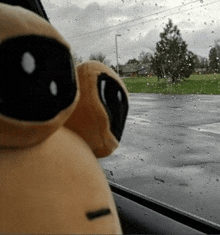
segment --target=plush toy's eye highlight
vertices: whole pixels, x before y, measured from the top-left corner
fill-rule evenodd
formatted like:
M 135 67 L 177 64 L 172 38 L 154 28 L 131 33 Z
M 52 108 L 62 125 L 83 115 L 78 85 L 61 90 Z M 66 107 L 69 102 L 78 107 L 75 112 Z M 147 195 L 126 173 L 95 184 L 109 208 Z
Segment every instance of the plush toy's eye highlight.
M 110 123 L 111 131 L 114 135 L 118 141 L 120 141 L 124 127 L 128 111 L 128 101 L 125 92 L 118 82 L 113 78 L 104 73 L 103 73 L 98 76 L 98 86 L 99 96 L 101 101 L 104 106 L 107 113 L 108 114 Z
M 111 210 L 107 208 L 108 209 L 102 209 L 92 212 L 90 212 L 86 213 L 86 215 L 89 220 L 93 220 L 98 218 L 101 217 L 106 216 L 111 214 Z
M 120 102 L 122 102 L 122 95 L 121 90 L 120 92 L 119 90 L 117 95 Z
M 101 95 L 102 99 L 105 104 L 106 106 L 107 104 L 105 97 L 106 81 L 104 80 L 102 80 L 101 83 Z
M 50 84 L 50 90 L 52 95 L 57 96 L 58 92 L 58 88 L 56 82 L 54 81 L 53 80 Z
M 21 61 L 21 65 L 24 71 L 28 74 L 32 74 L 35 70 L 36 68 L 35 59 L 31 53 L 29 52 L 27 52 L 23 54 Z

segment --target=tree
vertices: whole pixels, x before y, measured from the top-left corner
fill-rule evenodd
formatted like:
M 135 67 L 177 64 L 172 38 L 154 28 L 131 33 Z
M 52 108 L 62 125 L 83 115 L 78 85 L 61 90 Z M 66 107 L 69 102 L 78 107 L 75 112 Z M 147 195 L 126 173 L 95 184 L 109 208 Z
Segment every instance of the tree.
M 209 66 L 208 65 L 208 59 L 204 57 L 202 57 L 200 62 L 200 66 L 202 69 L 206 69 L 207 70 Z
M 143 64 L 150 63 L 151 57 L 151 53 L 142 51 L 139 56 L 138 59 L 140 62 L 141 63 Z
M 138 65 L 139 63 L 139 61 L 137 59 L 133 58 L 134 59 L 129 59 L 126 64 L 134 64 Z
M 215 48 L 211 48 L 209 54 L 209 66 L 212 71 L 217 73 L 220 72 L 220 63 L 219 58 L 217 53 L 217 49 L 214 47 Z
M 217 55 L 220 59 L 220 47 L 219 42 L 220 44 L 220 39 L 216 40 L 215 41 L 215 47 L 217 51 Z
M 170 19 L 164 30 L 160 35 L 161 40 L 156 44 L 156 51 L 151 58 L 151 65 L 152 69 L 156 75 L 160 78 L 165 78 L 170 79 L 173 83 L 180 79 L 188 78 L 193 72 L 195 68 L 195 56 L 192 52 L 187 50 L 187 45 L 185 41 L 181 38 L 180 29 L 179 31 L 176 25 L 175 27 Z
M 198 72 L 203 73 L 208 71 L 209 70 L 208 59 L 204 57 L 196 55 L 194 55 L 194 58 L 195 68 L 197 71 Z
M 99 53 L 93 54 L 90 55 L 89 60 L 94 60 L 99 61 L 105 64 L 109 64 L 109 62 L 110 61 L 106 60 L 106 55 L 105 55 L 100 52 Z
M 184 63 L 182 68 L 180 68 L 181 71 L 179 75 L 178 75 L 180 79 L 182 79 L 189 78 L 192 73 L 194 72 L 195 68 L 195 56 L 191 51 L 187 51 L 185 55 L 184 62 L 182 63 Z

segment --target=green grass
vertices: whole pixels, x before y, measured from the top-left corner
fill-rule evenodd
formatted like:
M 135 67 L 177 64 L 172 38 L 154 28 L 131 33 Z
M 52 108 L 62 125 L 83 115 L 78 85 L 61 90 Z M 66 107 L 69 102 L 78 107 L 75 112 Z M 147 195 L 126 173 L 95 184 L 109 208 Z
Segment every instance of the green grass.
M 215 94 L 220 94 L 220 74 L 209 74 L 207 75 L 191 75 L 186 81 L 182 81 L 175 84 L 169 83 L 166 79 L 162 79 L 158 81 L 157 77 L 143 77 L 127 78 L 123 79 L 124 82 L 127 88 L 130 93 L 151 93 L 174 94 L 210 94 L 208 95 Z

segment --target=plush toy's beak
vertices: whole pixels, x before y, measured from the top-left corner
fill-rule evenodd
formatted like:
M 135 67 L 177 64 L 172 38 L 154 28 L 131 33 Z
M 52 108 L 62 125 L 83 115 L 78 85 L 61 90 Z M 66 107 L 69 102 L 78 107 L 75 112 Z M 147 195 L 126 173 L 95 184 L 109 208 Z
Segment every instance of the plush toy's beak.
M 42 122 L 47 121 L 55 117 L 60 112 L 70 106 L 73 102 L 75 98 L 77 89 L 76 84 L 74 68 L 71 55 L 67 47 L 54 39 L 47 37 L 33 35 L 10 38 L 4 41 L 0 45 L 0 101 L 0 114 L 17 120 L 26 121 L 37 121 Z

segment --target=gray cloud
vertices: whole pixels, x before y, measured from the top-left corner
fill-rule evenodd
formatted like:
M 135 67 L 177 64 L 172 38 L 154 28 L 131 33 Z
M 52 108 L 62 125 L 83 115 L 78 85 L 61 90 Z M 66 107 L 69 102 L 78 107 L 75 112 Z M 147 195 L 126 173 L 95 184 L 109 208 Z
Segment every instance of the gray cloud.
M 212 25 L 208 25 L 210 26 L 204 29 L 196 30 L 197 29 L 188 32 L 184 32 L 182 35 L 184 40 L 186 41 L 188 45 L 188 49 L 197 54 L 203 56 L 208 57 L 209 51 L 210 51 L 210 47 L 213 47 L 215 44 L 215 39 L 216 41 L 219 37 L 220 33 L 220 26 L 218 27 L 212 27 Z
M 122 34 L 122 37 L 118 38 L 119 54 L 121 63 L 125 63 L 130 58 L 137 58 L 141 51 L 147 51 L 152 52 L 155 48 L 156 42 L 160 40 L 159 35 L 163 30 L 169 18 L 173 19 L 174 24 L 176 24 L 180 30 L 183 38 L 187 43 L 189 49 L 198 54 L 204 56 L 208 56 L 209 50 L 209 46 L 213 45 L 219 34 L 220 30 L 215 16 L 209 13 L 209 19 L 201 19 L 203 12 L 195 14 L 195 18 L 193 12 L 175 15 L 169 16 L 169 11 L 164 14 L 153 14 L 156 12 L 168 9 L 164 6 L 165 1 L 159 1 L 157 6 L 154 1 L 125 1 L 121 3 L 121 7 L 116 7 L 114 2 L 100 4 L 94 1 L 85 7 L 80 7 L 73 4 L 67 4 L 63 7 L 58 7 L 48 1 L 44 0 L 49 11 L 48 12 L 52 22 L 70 43 L 74 51 L 86 61 L 90 54 L 100 52 L 104 53 L 111 62 L 115 65 L 115 34 Z M 141 18 L 140 20 L 131 20 Z

